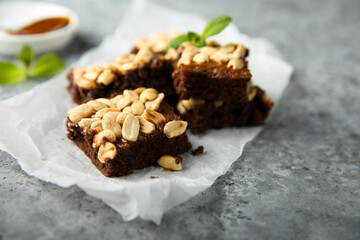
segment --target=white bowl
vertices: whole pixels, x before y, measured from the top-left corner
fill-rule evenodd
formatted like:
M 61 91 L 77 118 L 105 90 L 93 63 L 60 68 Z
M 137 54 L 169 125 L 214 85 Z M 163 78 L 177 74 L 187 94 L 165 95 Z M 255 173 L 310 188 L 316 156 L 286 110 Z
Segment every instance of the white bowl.
M 66 46 L 72 39 L 78 26 L 79 19 L 76 13 L 69 9 L 59 5 L 45 2 L 36 2 L 12 1 L 10 2 L 6 2 L 0 3 L 0 54 L 11 55 L 17 54 L 23 45 L 27 44 L 33 49 L 35 53 L 41 53 L 58 50 Z M 68 17 L 70 21 L 68 25 L 53 31 L 39 34 L 23 35 L 10 35 L 4 30 L 11 29 L 18 29 L 39 20 L 50 17 Z

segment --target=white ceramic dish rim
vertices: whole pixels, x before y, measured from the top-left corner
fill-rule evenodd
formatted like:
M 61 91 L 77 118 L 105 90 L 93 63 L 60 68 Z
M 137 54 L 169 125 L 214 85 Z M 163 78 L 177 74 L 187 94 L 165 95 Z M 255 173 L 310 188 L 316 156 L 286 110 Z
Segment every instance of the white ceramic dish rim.
M 8 35 L 4 34 L 0 36 L 0 42 L 19 42 L 17 43 L 26 42 L 37 42 L 47 40 L 55 39 L 61 36 L 63 36 L 69 34 L 76 29 L 77 29 L 79 22 L 79 18 L 77 14 L 72 10 L 63 6 L 57 4 L 45 2 L 35 2 L 33 3 L 46 5 L 54 7 L 61 8 L 67 13 L 65 14 L 60 14 L 52 16 L 54 17 L 68 17 L 69 19 L 69 24 L 66 26 L 59 29 L 43 33 L 38 34 L 26 35 Z M 16 3 L 21 3 L 21 1 L 16 1 Z M 29 2 L 25 3 L 29 4 Z

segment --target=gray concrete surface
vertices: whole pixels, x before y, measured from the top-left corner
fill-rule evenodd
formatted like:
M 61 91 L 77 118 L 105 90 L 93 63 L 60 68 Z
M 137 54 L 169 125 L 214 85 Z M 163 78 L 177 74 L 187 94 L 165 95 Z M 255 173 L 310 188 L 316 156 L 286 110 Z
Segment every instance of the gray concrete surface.
M 231 15 L 240 30 L 252 36 L 265 37 L 274 43 L 281 51 L 287 61 L 294 65 L 295 73 L 278 106 L 261 134 L 245 147 L 244 153 L 225 175 L 219 178 L 212 187 L 165 214 L 161 226 L 138 219 L 131 222 L 123 222 L 120 215 L 97 199 L 88 196 L 75 186 L 66 189 L 38 180 L 23 173 L 16 160 L 6 153 L 0 151 L 0 239 L 301 239 L 360 239 L 360 113 L 360 52 L 360 0 L 320 0 L 316 1 L 262 0 L 257 1 L 247 0 L 219 1 L 213 0 L 191 1 L 171 1 L 161 0 L 163 4 L 185 11 L 198 13 L 208 18 L 224 13 Z M 69 63 L 77 59 L 82 52 L 98 44 L 104 36 L 112 33 L 129 1 L 63 0 L 58 2 L 77 11 L 81 19 L 80 31 L 73 45 L 61 52 L 61 56 Z M 1 95 L 3 99 L 32 87 L 43 79 L 25 85 L 2 88 Z

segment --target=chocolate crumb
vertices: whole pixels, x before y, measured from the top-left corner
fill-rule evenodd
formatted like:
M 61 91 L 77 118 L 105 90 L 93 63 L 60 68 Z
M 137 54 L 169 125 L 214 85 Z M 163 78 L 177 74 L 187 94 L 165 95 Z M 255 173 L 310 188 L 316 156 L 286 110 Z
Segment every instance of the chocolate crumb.
M 202 146 L 198 146 L 195 150 L 191 150 L 192 155 L 196 156 L 197 155 L 203 154 L 204 150 L 204 147 Z
M 176 164 L 182 163 L 182 158 L 178 156 L 177 156 L 175 160 Z
M 149 178 L 154 179 L 158 179 L 160 177 L 156 176 L 152 176 Z

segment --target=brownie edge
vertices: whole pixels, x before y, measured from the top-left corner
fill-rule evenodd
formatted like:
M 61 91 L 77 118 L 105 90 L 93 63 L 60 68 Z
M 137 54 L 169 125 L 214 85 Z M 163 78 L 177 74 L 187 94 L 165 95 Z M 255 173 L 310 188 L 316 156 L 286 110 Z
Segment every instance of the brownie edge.
M 190 150 L 192 146 L 188 140 L 186 133 L 187 122 L 180 120 L 180 117 L 175 114 L 171 106 L 161 100 L 164 98 L 163 93 L 159 93 L 154 89 L 147 89 L 143 88 L 132 91 L 125 90 L 123 94 L 111 99 L 101 99 L 93 100 L 69 110 L 66 124 L 69 139 L 73 140 L 84 153 L 90 158 L 92 162 L 101 173 L 108 177 L 118 177 L 131 174 L 134 170 L 149 167 L 155 165 L 160 158 L 164 155 L 176 156 Z

